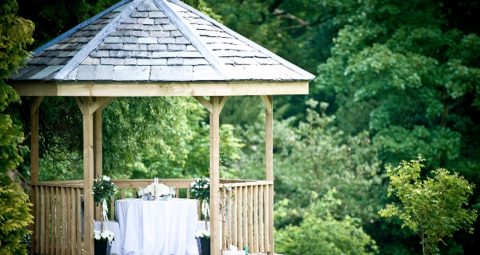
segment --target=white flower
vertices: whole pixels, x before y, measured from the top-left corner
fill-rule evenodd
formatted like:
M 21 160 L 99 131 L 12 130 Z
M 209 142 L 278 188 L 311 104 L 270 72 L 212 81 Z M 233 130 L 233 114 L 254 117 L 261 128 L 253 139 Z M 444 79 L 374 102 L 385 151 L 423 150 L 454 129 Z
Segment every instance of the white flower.
M 104 175 L 102 178 L 104 181 L 109 181 L 112 179 L 109 177 Z
M 100 240 L 101 238 L 101 236 L 100 231 L 96 230 L 94 230 L 94 239 L 96 240 Z
M 102 231 L 96 230 L 94 230 L 94 239 L 97 240 L 109 240 L 107 241 L 112 242 L 114 239 L 114 233 L 112 231 L 106 230 Z
M 202 187 L 205 189 L 207 189 L 208 188 L 208 184 L 206 184 Z
M 200 230 L 196 232 L 195 237 L 198 238 L 207 238 L 205 237 L 209 238 L 210 237 L 210 233 L 206 230 Z

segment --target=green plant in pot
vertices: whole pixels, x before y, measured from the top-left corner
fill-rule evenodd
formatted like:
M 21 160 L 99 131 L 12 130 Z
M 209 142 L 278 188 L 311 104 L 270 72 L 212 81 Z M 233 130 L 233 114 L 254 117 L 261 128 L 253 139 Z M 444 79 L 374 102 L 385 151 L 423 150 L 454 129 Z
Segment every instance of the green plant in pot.
M 210 212 L 209 204 L 210 194 L 210 180 L 207 178 L 200 178 L 190 184 L 190 191 L 191 197 L 199 200 L 201 210 L 205 224 L 205 230 L 197 232 L 196 236 L 199 247 L 200 255 L 210 255 L 210 234 L 208 229 L 208 223 Z
M 114 195 L 117 189 L 115 185 L 108 176 L 103 176 L 100 178 L 94 179 L 93 188 L 93 194 L 95 203 L 102 206 L 102 210 L 101 229 L 94 231 L 95 250 L 95 255 L 106 254 L 110 254 L 111 245 L 114 239 L 114 233 L 110 231 L 105 229 L 104 225 L 104 221 L 108 221 L 108 201 L 110 201 Z

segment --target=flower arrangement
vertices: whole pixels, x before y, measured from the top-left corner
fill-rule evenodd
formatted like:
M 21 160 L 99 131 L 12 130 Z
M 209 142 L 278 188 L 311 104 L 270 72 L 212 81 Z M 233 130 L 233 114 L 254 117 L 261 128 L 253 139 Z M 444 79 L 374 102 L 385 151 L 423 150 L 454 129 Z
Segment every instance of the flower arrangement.
M 193 198 L 203 201 L 207 201 L 208 202 L 210 198 L 210 180 L 207 178 L 199 178 L 195 180 L 197 181 L 191 183 L 190 188 L 190 193 Z
M 95 203 L 100 204 L 98 203 L 103 203 L 103 201 L 107 201 L 114 196 L 115 193 L 117 189 L 114 183 L 112 182 L 110 177 L 104 175 L 100 178 L 96 179 L 94 179 L 93 190 L 94 199 Z
M 175 196 L 175 192 L 171 188 L 166 185 L 162 183 L 159 183 L 157 178 L 155 178 L 153 183 L 149 185 L 143 189 L 140 188 L 138 192 L 138 196 L 145 199 L 150 200 L 158 199 L 162 198 L 167 199 Z
M 101 231 L 97 230 L 94 230 L 94 239 L 97 240 L 105 240 L 109 242 L 110 243 L 112 243 L 114 239 L 114 233 L 112 231 L 106 230 Z

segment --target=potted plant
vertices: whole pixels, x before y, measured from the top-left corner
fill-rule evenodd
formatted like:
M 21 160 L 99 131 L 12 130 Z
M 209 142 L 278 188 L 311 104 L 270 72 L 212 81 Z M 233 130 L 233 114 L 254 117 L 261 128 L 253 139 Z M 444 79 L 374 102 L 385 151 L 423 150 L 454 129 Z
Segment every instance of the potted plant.
M 207 178 L 200 178 L 190 184 L 190 193 L 192 198 L 198 199 L 200 204 L 201 210 L 205 224 L 205 231 L 200 231 L 196 234 L 197 242 L 199 246 L 200 255 L 210 255 L 210 234 L 208 230 L 208 222 L 210 211 L 209 205 L 210 193 L 210 180 Z
M 199 247 L 199 255 L 210 255 L 210 234 L 208 231 L 204 230 L 200 231 L 198 231 L 195 236 L 197 240 L 197 244 Z
M 113 197 L 117 189 L 115 185 L 108 176 L 103 176 L 100 178 L 94 179 L 93 188 L 93 194 L 96 205 L 102 204 L 102 210 L 101 229 L 100 231 L 96 230 L 94 231 L 95 247 L 95 254 L 109 254 L 111 244 L 114 239 L 114 233 L 110 231 L 104 229 L 104 221 L 108 221 L 108 201 Z
M 99 230 L 94 230 L 94 254 L 97 255 L 105 255 L 110 254 L 111 244 L 113 242 L 114 238 L 114 233 L 108 230 L 104 230 L 98 231 Z

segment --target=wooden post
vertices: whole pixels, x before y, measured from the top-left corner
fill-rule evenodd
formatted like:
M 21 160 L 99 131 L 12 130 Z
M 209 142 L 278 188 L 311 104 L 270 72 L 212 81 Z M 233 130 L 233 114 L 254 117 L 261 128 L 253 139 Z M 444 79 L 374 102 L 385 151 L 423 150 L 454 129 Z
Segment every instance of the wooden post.
M 31 112 L 31 184 L 35 185 L 38 183 L 39 171 L 39 108 L 42 101 L 44 97 L 36 97 L 32 103 Z
M 93 135 L 94 143 L 94 177 L 101 177 L 103 170 L 103 154 L 102 156 L 103 151 L 102 140 L 103 136 L 102 129 L 102 109 L 98 109 L 94 114 L 94 131 Z M 102 220 L 102 208 L 100 205 L 95 207 L 95 220 Z
M 95 161 L 95 177 L 100 176 L 103 174 L 103 147 L 102 142 L 103 136 L 103 132 L 102 127 L 103 129 L 102 110 L 104 109 L 97 109 L 99 110 L 95 111 L 94 118 L 94 145 L 95 157 L 94 155 Z
M 79 98 L 76 99 L 82 112 L 83 118 L 83 149 L 84 171 L 84 232 L 84 249 L 87 254 L 93 254 L 93 249 L 94 245 L 93 236 L 94 204 L 92 192 L 93 190 L 94 163 L 93 140 L 93 115 L 94 111 L 93 106 L 93 102 L 91 97 L 85 97 L 81 99 Z
M 33 102 L 31 108 L 31 149 L 30 147 L 31 155 L 31 175 L 32 197 L 32 202 L 33 204 L 32 213 L 35 217 L 39 216 L 36 214 L 38 205 L 36 190 L 36 185 L 38 184 L 39 176 L 39 109 L 40 105 L 44 98 L 43 96 L 41 97 L 36 97 Z M 39 234 L 37 230 L 37 223 L 38 219 L 34 218 L 33 230 L 31 248 L 31 253 L 35 254 L 37 247 L 36 248 L 39 237 Z
M 220 185 L 219 181 L 220 153 L 220 136 L 219 132 L 220 126 L 219 119 L 222 108 L 225 103 L 226 97 L 220 97 L 212 96 L 210 99 L 211 108 L 210 115 L 210 215 L 211 255 L 221 255 L 221 238 L 220 229 L 221 225 L 220 218 Z
M 262 100 L 265 106 L 265 173 L 267 181 L 274 181 L 273 162 L 273 96 L 261 96 Z M 274 253 L 274 223 L 273 218 L 274 212 L 273 208 L 274 200 L 274 190 L 272 184 L 272 189 L 269 191 L 268 212 L 269 217 L 266 223 L 269 227 L 269 234 L 268 238 L 270 246 L 270 250 L 268 254 L 273 255 Z

